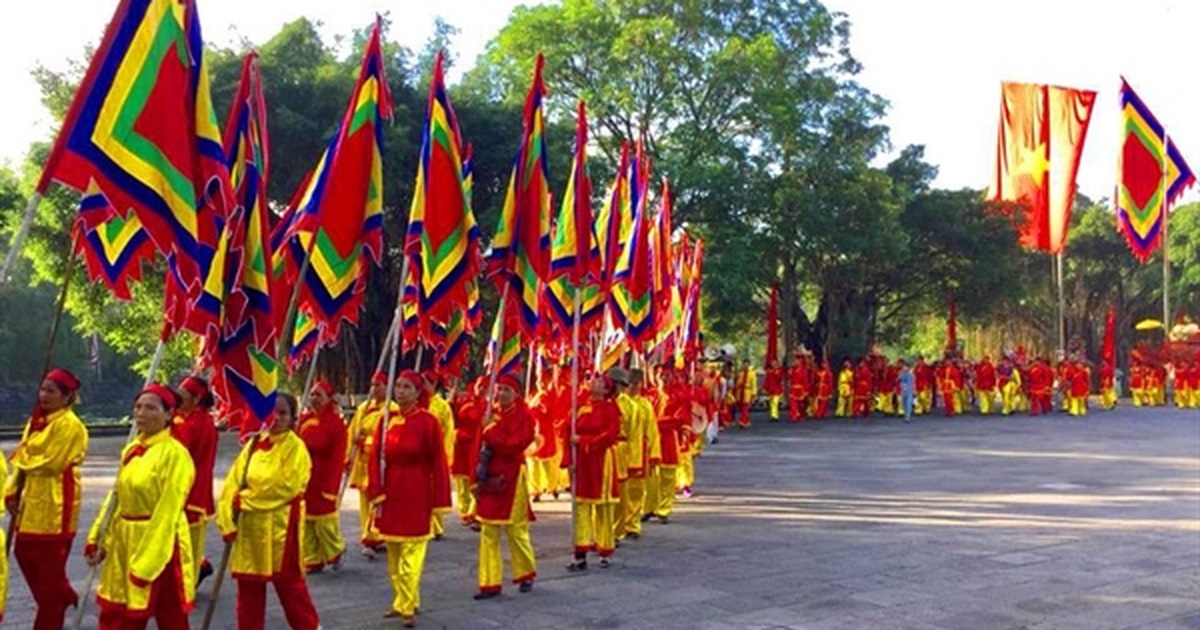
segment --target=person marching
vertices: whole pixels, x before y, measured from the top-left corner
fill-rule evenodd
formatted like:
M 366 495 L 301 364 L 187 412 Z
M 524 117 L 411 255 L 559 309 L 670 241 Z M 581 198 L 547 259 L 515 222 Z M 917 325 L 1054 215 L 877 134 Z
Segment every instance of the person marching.
M 216 459 L 219 436 L 211 411 L 214 401 L 207 382 L 200 377 L 188 376 L 180 384 L 178 392 L 180 400 L 178 411 L 170 427 L 171 435 L 186 448 L 191 458 L 195 474 L 193 482 L 184 507 L 189 527 L 192 557 L 198 574 L 196 581 L 197 585 L 214 571 L 210 562 L 204 557 L 205 541 L 208 522 L 215 513 L 213 494 L 213 471 Z
M 748 359 L 743 361 L 742 367 L 736 374 L 732 390 L 733 402 L 731 409 L 731 415 L 736 407 L 738 415 L 738 427 L 744 429 L 750 427 L 750 407 L 757 395 L 757 374 Z
M 410 369 L 397 374 L 394 390 L 394 402 L 387 425 L 370 458 L 369 495 L 377 515 L 372 522 L 378 535 L 387 545 L 388 572 L 395 594 L 391 607 L 384 617 L 401 617 L 405 627 L 413 627 L 420 604 L 420 583 L 429 539 L 434 535 L 434 514 L 450 510 L 450 485 L 445 455 L 445 444 L 438 419 L 426 408 L 428 394 L 423 377 Z
M 1111 410 L 1115 408 L 1117 403 L 1117 395 L 1115 389 L 1115 369 L 1112 363 L 1106 361 L 1101 364 L 1099 371 L 1099 378 L 1101 394 L 1101 407 L 1106 410 Z
M 369 559 L 373 559 L 377 553 L 383 549 L 384 543 L 371 530 L 370 522 L 372 510 L 367 492 L 368 474 L 368 467 L 380 419 L 386 394 L 387 374 L 379 371 L 372 376 L 367 400 L 358 406 L 347 430 L 347 442 L 353 445 L 353 452 L 346 455 L 352 459 L 347 464 L 349 478 L 348 485 L 358 491 L 361 554 Z
M 872 409 L 872 391 L 874 383 L 874 378 L 868 359 L 863 357 L 859 362 L 853 378 L 853 405 L 852 412 L 855 417 L 864 418 L 870 416 Z
M 828 416 L 829 404 L 835 393 L 833 372 L 827 357 L 822 359 L 822 364 L 815 377 L 816 391 L 816 396 L 812 398 L 812 416 L 816 419 L 824 419 Z
M 529 525 L 535 518 L 529 502 L 525 450 L 534 440 L 534 421 L 520 392 L 522 383 L 513 375 L 500 375 L 496 382 L 496 408 L 490 421 L 482 430 L 481 473 L 477 488 L 476 518 L 481 525 L 478 572 L 478 593 L 473 597 L 477 600 L 489 599 L 501 595 L 503 578 L 503 562 L 500 546 L 501 529 L 506 532 L 511 559 L 512 579 L 522 593 L 532 590 L 536 574 L 536 560 L 529 532 Z
M 990 356 L 985 355 L 977 367 L 975 373 L 975 391 L 980 414 L 985 415 L 990 415 L 993 408 L 996 394 L 997 384 L 996 368 L 993 364 Z
M 806 355 L 797 352 L 788 377 L 789 395 L 789 420 L 794 423 L 805 419 L 808 414 L 809 398 L 809 384 L 810 372 Z
M 652 433 L 657 436 L 654 407 L 645 392 L 645 373 L 639 369 L 631 369 L 629 373 L 630 384 L 628 390 L 634 413 L 626 437 L 627 477 L 619 489 L 620 495 L 615 526 L 616 541 L 627 538 L 640 539 L 642 516 L 645 511 L 646 475 L 649 468 L 649 453 L 648 440 Z
M 37 606 L 33 630 L 51 630 L 62 627 L 65 609 L 78 604 L 78 596 L 66 574 L 66 565 L 78 525 L 82 496 L 80 467 L 84 460 L 88 443 L 88 430 L 72 409 L 81 382 L 66 369 L 50 369 L 39 387 L 37 405 L 24 430 L 21 441 L 9 458 L 15 473 L 8 478 L 5 500 L 15 534 L 14 555 Z
M 587 553 L 594 550 L 600 557 L 600 568 L 607 568 L 615 548 L 614 510 L 620 500 L 618 478 L 616 446 L 620 438 L 621 412 L 616 402 L 618 389 L 614 381 L 626 376 L 618 367 L 606 376 L 596 376 L 591 380 L 589 401 L 579 406 L 575 440 L 575 454 L 568 453 L 563 465 L 575 467 L 576 480 L 574 510 L 574 558 L 567 568 L 572 572 L 587 570 Z
M 914 411 L 918 416 L 930 413 L 933 407 L 933 394 L 934 372 L 931 366 L 925 360 L 923 356 L 918 356 L 913 369 L 917 397 Z
M 196 572 L 192 549 L 188 514 L 184 513 L 195 476 L 192 454 L 168 430 L 180 398 L 175 392 L 161 384 L 150 384 L 136 398 L 132 412 L 138 435 L 123 449 L 114 491 L 108 495 L 100 513 L 108 513 L 107 502 L 117 501 L 107 528 L 99 518 L 92 524 L 84 554 L 89 565 L 103 564 L 96 593 L 100 630 L 132 630 L 145 628 L 152 616 L 160 630 L 188 629 L 188 613 L 194 602 Z
M 839 418 L 843 418 L 850 417 L 852 412 L 852 405 L 851 400 L 854 388 L 854 371 L 849 360 L 844 360 L 837 377 L 837 404 L 835 416 Z
M 1072 416 L 1081 417 L 1087 415 L 1087 406 L 1091 380 L 1089 367 L 1082 361 L 1078 361 L 1074 365 L 1069 383 L 1066 385 L 1070 395 L 1070 405 L 1069 412 Z
M 319 618 L 306 585 L 302 554 L 304 531 L 305 491 L 312 473 L 312 462 L 304 441 L 293 431 L 300 405 L 294 395 L 278 391 L 275 412 L 267 430 L 254 435 L 242 449 L 230 467 L 217 507 L 217 526 L 225 540 L 232 543 L 230 558 L 231 575 L 237 582 L 236 623 L 238 630 L 261 630 L 265 629 L 266 584 L 273 584 L 289 626 L 294 630 L 316 630 L 319 626 Z
M 901 407 L 899 413 L 903 416 L 906 423 L 910 423 L 912 419 L 914 411 L 916 391 L 915 386 L 915 376 L 912 370 L 903 359 L 897 359 L 897 365 L 899 371 L 896 388 Z
M 659 452 L 660 458 L 654 492 L 647 495 L 646 519 L 652 515 L 664 524 L 669 522 L 675 499 L 675 483 L 679 464 L 683 429 L 691 425 L 693 405 L 693 388 L 688 386 L 685 374 L 679 373 L 669 381 L 663 394 L 662 411 L 656 422 L 659 439 Z
M 311 473 L 305 493 L 304 538 L 303 552 L 305 567 L 309 573 L 319 573 L 329 566 L 335 570 L 340 568 L 346 545 L 341 531 L 338 501 L 346 450 L 347 431 L 331 384 L 320 379 L 313 384 L 309 397 L 310 411 L 302 415 L 296 432 L 307 448 L 311 462 Z
M 557 431 L 555 427 L 556 419 L 563 413 L 560 406 L 561 400 L 550 379 L 550 371 L 545 369 L 536 396 L 536 401 L 531 406 L 530 410 L 534 417 L 536 425 L 535 441 L 528 458 L 530 489 L 534 502 L 539 502 L 543 494 L 551 494 L 556 498 L 559 493 L 559 447 Z M 567 409 L 565 413 L 569 416 L 571 410 Z
M 780 403 L 784 390 L 784 374 L 783 370 L 775 361 L 771 361 L 766 367 L 764 379 L 764 391 L 768 395 L 770 418 L 770 422 L 779 422 L 780 418 Z
M 472 479 L 475 473 L 480 445 L 480 433 L 486 403 L 483 399 L 480 390 L 487 383 L 480 378 L 470 387 L 465 387 L 457 393 L 454 401 L 455 437 L 454 457 L 451 466 L 451 474 L 458 514 L 462 524 L 478 531 L 479 525 L 476 520 L 476 498 L 472 490 Z
M 424 399 L 428 401 L 427 408 L 437 420 L 443 436 L 444 460 L 447 464 L 447 477 L 455 454 L 455 421 L 452 408 L 447 400 L 439 392 L 440 378 L 434 371 L 430 370 L 423 373 L 423 385 Z M 432 517 L 433 536 L 435 540 L 442 540 L 445 531 L 442 511 L 435 511 Z

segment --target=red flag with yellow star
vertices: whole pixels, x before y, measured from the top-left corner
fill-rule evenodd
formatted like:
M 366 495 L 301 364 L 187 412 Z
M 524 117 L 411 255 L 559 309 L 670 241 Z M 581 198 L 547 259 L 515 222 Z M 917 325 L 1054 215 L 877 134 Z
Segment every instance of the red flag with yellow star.
M 1065 243 L 1076 187 L 1075 179 L 1096 94 L 1092 91 L 1043 85 L 1005 82 L 1002 86 L 1002 93 L 995 180 L 992 190 L 992 200 L 1016 204 L 1014 219 L 1018 224 L 1020 241 L 1023 246 L 1052 253 L 1060 253 Z

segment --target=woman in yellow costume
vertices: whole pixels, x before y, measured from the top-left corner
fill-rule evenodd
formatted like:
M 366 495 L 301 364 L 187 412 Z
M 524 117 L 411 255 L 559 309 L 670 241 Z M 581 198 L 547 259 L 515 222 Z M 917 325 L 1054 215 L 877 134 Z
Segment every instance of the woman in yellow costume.
M 161 384 L 151 384 L 136 397 L 133 412 L 138 435 L 123 450 L 114 491 L 105 501 L 117 501 L 106 530 L 101 519 L 94 522 L 89 534 L 85 554 L 89 566 L 103 563 L 96 598 L 100 608 L 99 625 L 100 630 L 132 630 L 145 628 L 152 616 L 160 630 L 188 629 L 188 613 L 193 606 L 196 574 L 192 554 L 189 524 L 184 508 L 196 474 L 190 453 L 168 430 L 179 399 L 175 392 Z M 101 515 L 108 512 L 107 505 L 101 508 Z
M 275 413 L 268 430 L 255 435 L 241 451 L 231 466 L 218 503 L 217 526 L 227 542 L 232 542 L 230 561 L 231 576 L 237 581 L 236 617 L 238 630 L 265 630 L 266 583 L 273 584 L 289 625 L 294 630 L 314 630 L 319 627 L 319 618 L 307 588 L 302 560 L 302 542 L 304 514 L 304 494 L 311 472 L 311 460 L 305 445 L 293 429 L 298 413 L 298 401 L 290 393 L 278 392 Z
M 383 549 L 384 543 L 370 530 L 371 508 L 367 492 L 369 459 L 386 395 L 387 377 L 386 373 L 378 371 L 372 376 L 368 399 L 359 405 L 347 430 L 349 449 L 347 467 L 349 471 L 348 485 L 358 491 L 361 554 L 369 559 L 373 559 L 377 553 Z
M 38 391 L 38 403 L 19 444 L 10 457 L 14 471 L 6 486 L 6 505 L 15 526 L 14 555 L 37 606 L 33 630 L 53 630 L 62 627 L 65 610 L 77 604 L 78 598 L 66 573 L 66 562 L 77 530 L 82 498 L 80 468 L 87 450 L 88 438 L 87 429 L 72 409 L 81 382 L 65 369 L 53 369 L 47 373 Z

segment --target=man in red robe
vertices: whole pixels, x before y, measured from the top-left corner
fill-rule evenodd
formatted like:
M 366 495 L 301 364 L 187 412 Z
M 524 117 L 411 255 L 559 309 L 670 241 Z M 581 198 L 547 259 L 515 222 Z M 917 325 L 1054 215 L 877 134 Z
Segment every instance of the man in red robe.
M 807 357 L 801 353 L 797 353 L 789 374 L 789 417 L 791 422 L 798 422 L 806 417 L 809 403 L 810 387 L 809 383 L 810 373 Z
M 779 411 L 780 403 L 784 390 L 784 373 L 782 368 L 774 361 L 767 363 L 764 379 L 764 390 L 768 397 L 771 422 L 779 422 Z

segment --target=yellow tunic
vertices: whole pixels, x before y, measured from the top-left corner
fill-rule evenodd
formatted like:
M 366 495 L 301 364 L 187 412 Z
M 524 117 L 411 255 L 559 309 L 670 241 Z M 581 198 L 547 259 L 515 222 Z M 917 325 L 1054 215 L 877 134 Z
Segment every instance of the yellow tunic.
M 645 443 L 648 451 L 646 457 L 647 461 L 661 461 L 661 439 L 658 428 L 657 422 L 659 415 L 659 411 L 647 396 L 641 396 L 638 401 L 643 404 L 646 421 Z
M 620 438 L 613 452 L 616 458 L 617 474 L 618 481 L 623 481 L 628 478 L 631 458 L 630 453 L 630 438 L 638 413 L 634 399 L 626 393 L 620 393 L 615 400 L 620 413 Z
M 34 432 L 27 423 L 22 441 L 9 459 L 16 471 L 6 486 L 6 496 L 13 496 L 21 485 L 22 508 L 15 529 L 20 535 L 57 539 L 73 537 L 77 530 L 82 497 L 81 474 L 79 466 L 83 461 L 87 450 L 88 434 L 85 426 L 72 409 L 66 408 L 48 415 L 44 429 Z
M 88 536 L 88 545 L 99 545 L 108 555 L 101 569 L 97 595 L 98 600 L 121 606 L 133 614 L 149 610 L 151 585 L 166 569 L 178 548 L 185 609 L 194 601 L 196 571 L 193 561 L 188 524 L 184 508 L 195 474 L 194 464 L 186 448 L 171 436 L 167 429 L 147 438 L 140 435 L 124 449 L 116 483 L 116 493 L 108 496 L 100 513 L 106 513 L 110 502 L 116 500 L 116 505 L 102 541 L 100 537 L 101 519 L 94 521 Z M 134 584 L 134 578 L 144 585 Z
M 231 553 L 231 572 L 234 577 L 268 579 L 281 573 L 287 542 L 297 546 L 293 551 L 296 565 L 286 570 L 303 572 L 300 550 L 302 546 L 303 497 L 311 472 L 311 460 L 305 445 L 295 432 L 289 431 L 278 435 L 263 433 L 247 443 L 233 463 L 224 484 L 217 508 L 217 526 L 222 535 L 237 534 Z M 241 512 L 235 523 L 233 497 L 239 497 Z M 295 541 L 287 541 L 290 524 Z
M 368 458 L 374 444 L 379 422 L 382 416 L 379 412 L 382 408 L 382 403 L 369 399 L 358 406 L 348 428 L 347 451 L 347 459 L 353 451 L 353 459 L 348 482 L 351 487 L 358 489 L 365 489 L 368 481 Z
M 441 429 L 445 448 L 447 465 L 453 465 L 455 441 L 456 431 L 455 433 L 453 410 L 447 401 L 439 394 L 433 394 L 430 399 L 429 410 L 436 418 Z

